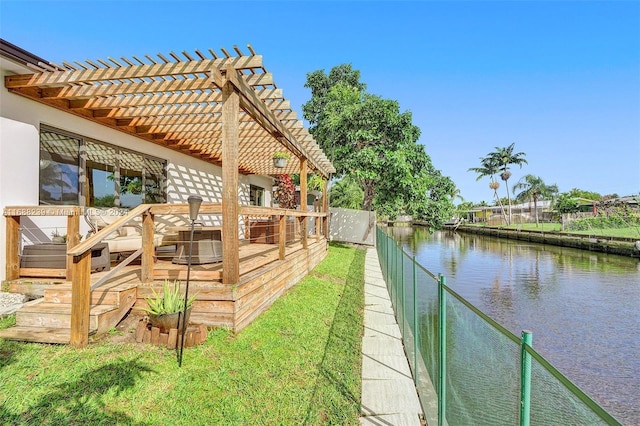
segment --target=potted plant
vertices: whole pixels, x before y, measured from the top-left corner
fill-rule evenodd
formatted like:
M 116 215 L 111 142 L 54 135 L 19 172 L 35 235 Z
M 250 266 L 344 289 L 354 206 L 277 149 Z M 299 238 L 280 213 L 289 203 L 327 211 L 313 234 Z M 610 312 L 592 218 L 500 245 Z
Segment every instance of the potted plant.
M 161 333 L 168 333 L 170 329 L 182 330 L 182 314 L 184 310 L 184 297 L 180 290 L 180 286 L 177 280 L 173 282 L 173 286 L 170 285 L 169 280 L 164 281 L 162 294 L 159 294 L 152 288 L 153 297 L 146 297 L 147 307 L 143 308 L 139 308 L 147 313 L 149 317 L 149 323 L 153 326 L 159 328 Z M 190 314 L 193 302 L 197 295 L 192 295 L 187 301 L 186 320 L 186 324 L 188 324 Z
M 284 168 L 286 165 L 287 161 L 290 157 L 290 153 L 286 152 L 275 152 L 273 155 L 274 167 L 280 168 Z

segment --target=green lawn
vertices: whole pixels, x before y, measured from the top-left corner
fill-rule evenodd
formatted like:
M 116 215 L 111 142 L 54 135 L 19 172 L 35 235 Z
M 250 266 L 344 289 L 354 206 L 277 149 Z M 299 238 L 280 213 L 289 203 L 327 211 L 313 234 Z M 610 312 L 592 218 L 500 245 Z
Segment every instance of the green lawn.
M 640 227 L 626 227 L 624 228 L 595 228 L 584 231 L 571 231 L 567 233 L 575 234 L 608 237 L 640 238 Z M 526 230 L 549 232 L 561 232 L 562 227 L 559 222 L 540 222 L 537 227 L 535 223 L 514 224 L 507 227 L 501 226 L 499 228 Z M 477 224 L 468 224 L 472 226 L 486 226 L 482 223 Z
M 0 424 L 32 425 L 88 424 L 167 425 L 187 424 L 200 425 L 218 424 L 231 425 L 345 424 L 358 424 L 361 386 L 361 343 L 363 328 L 363 311 L 364 251 L 332 244 L 327 258 L 308 276 L 237 336 L 225 329 L 212 330 L 204 344 L 185 350 L 182 368 L 177 365 L 176 352 L 143 344 L 116 344 L 103 340 L 81 350 L 66 346 L 29 344 L 0 340 Z M 12 320 L 3 320 L 0 327 L 8 327 Z

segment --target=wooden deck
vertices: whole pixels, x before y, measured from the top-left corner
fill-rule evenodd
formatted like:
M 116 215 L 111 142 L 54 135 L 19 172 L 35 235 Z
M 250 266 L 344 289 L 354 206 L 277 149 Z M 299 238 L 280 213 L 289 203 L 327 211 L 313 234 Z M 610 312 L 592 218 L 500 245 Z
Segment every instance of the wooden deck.
M 286 255 L 284 260 L 279 260 L 279 246 L 272 244 L 241 244 L 239 252 L 240 281 L 237 285 L 222 284 L 222 262 L 191 266 L 189 293 L 197 295 L 191 316 L 191 322 L 208 326 L 223 326 L 238 331 L 245 327 L 288 289 L 297 283 L 316 265 L 323 259 L 327 252 L 327 241 L 323 238 L 310 238 L 306 250 L 300 240 L 286 245 Z M 165 279 L 181 281 L 184 289 L 188 266 L 171 263 L 172 253 L 160 253 L 154 268 L 153 282 L 143 283 L 141 265 L 128 265 L 92 293 L 91 312 L 100 311 L 100 305 L 107 302 L 102 295 L 106 289 L 119 288 L 135 288 L 135 302 L 123 314 L 143 315 L 142 311 L 134 309 L 146 305 L 145 298 L 153 295 L 152 290 L 159 291 Z M 5 288 L 12 292 L 45 292 L 48 299 L 55 299 L 69 307 L 72 282 L 59 278 L 20 278 L 5 282 Z M 18 340 L 43 341 L 47 333 L 40 334 L 30 330 L 28 340 L 18 330 L 14 333 L 5 333 L 3 337 Z M 99 281 L 108 272 L 95 272 L 90 276 L 92 284 Z M 66 331 L 55 343 L 66 343 L 69 339 Z M 56 314 L 66 320 L 68 313 Z M 27 308 L 22 316 L 32 315 Z M 93 332 L 99 334 L 102 330 L 95 328 Z M 38 319 L 30 320 L 36 324 Z

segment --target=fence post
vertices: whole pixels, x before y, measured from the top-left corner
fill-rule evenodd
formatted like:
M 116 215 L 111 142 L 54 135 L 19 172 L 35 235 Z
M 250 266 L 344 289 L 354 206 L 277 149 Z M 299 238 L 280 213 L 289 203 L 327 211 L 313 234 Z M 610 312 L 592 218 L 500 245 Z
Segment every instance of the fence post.
M 394 242 L 391 243 L 392 257 L 392 262 L 391 266 L 392 270 L 391 272 L 390 289 L 390 295 L 393 307 L 395 300 L 395 278 L 396 280 L 397 253 L 396 246 Z M 395 305 L 394 307 L 394 317 L 395 315 Z
M 526 350 L 526 346 L 532 347 L 532 333 L 527 330 L 522 331 L 521 352 L 521 362 L 520 381 L 521 385 L 520 394 L 520 426 L 529 426 L 530 422 L 530 408 L 531 386 L 531 355 Z
M 416 257 L 414 254 L 413 258 L 413 262 L 412 266 L 413 270 L 413 325 L 414 347 L 414 384 L 417 385 L 418 373 L 418 354 L 419 342 L 418 338 L 419 334 L 418 325 L 418 314 L 417 291 L 417 276 Z
M 446 282 L 445 277 L 441 274 L 439 274 L 438 298 L 439 302 L 438 317 L 438 326 L 439 331 L 438 336 L 439 371 L 438 384 L 438 426 L 444 426 L 446 422 L 446 293 L 444 289 Z
M 405 278 L 404 257 L 404 252 L 401 247 L 400 255 L 401 265 L 400 294 L 399 292 L 400 300 L 400 312 L 399 316 L 401 316 L 402 326 L 401 330 L 402 336 L 402 341 L 404 345 L 406 333 L 405 335 Z
M 399 315 L 398 306 L 399 302 L 399 296 L 398 292 L 399 288 L 399 282 L 401 279 L 398 263 L 401 259 L 401 255 L 398 241 L 396 243 L 396 279 L 394 285 L 395 305 L 394 309 L 396 322 L 398 323 Z
M 389 259 L 388 255 L 389 251 L 388 246 L 388 237 L 385 233 L 385 237 L 384 239 L 385 243 L 384 247 L 385 265 L 385 279 L 388 280 L 389 274 Z
M 389 242 L 389 278 L 387 282 L 387 286 L 390 296 L 392 295 L 393 270 L 394 254 L 393 247 L 391 242 Z

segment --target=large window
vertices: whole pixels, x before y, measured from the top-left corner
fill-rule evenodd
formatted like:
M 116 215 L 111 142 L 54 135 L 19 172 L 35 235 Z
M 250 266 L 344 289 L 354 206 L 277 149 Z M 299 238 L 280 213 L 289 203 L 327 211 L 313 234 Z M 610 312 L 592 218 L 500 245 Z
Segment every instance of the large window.
M 166 161 L 128 150 L 53 129 L 43 127 L 40 136 L 40 204 L 65 204 L 102 207 L 134 207 L 142 203 L 166 203 Z
M 78 205 L 79 181 L 79 148 L 81 143 L 80 139 L 47 131 L 42 131 L 41 136 L 39 170 L 40 204 L 48 205 Z

